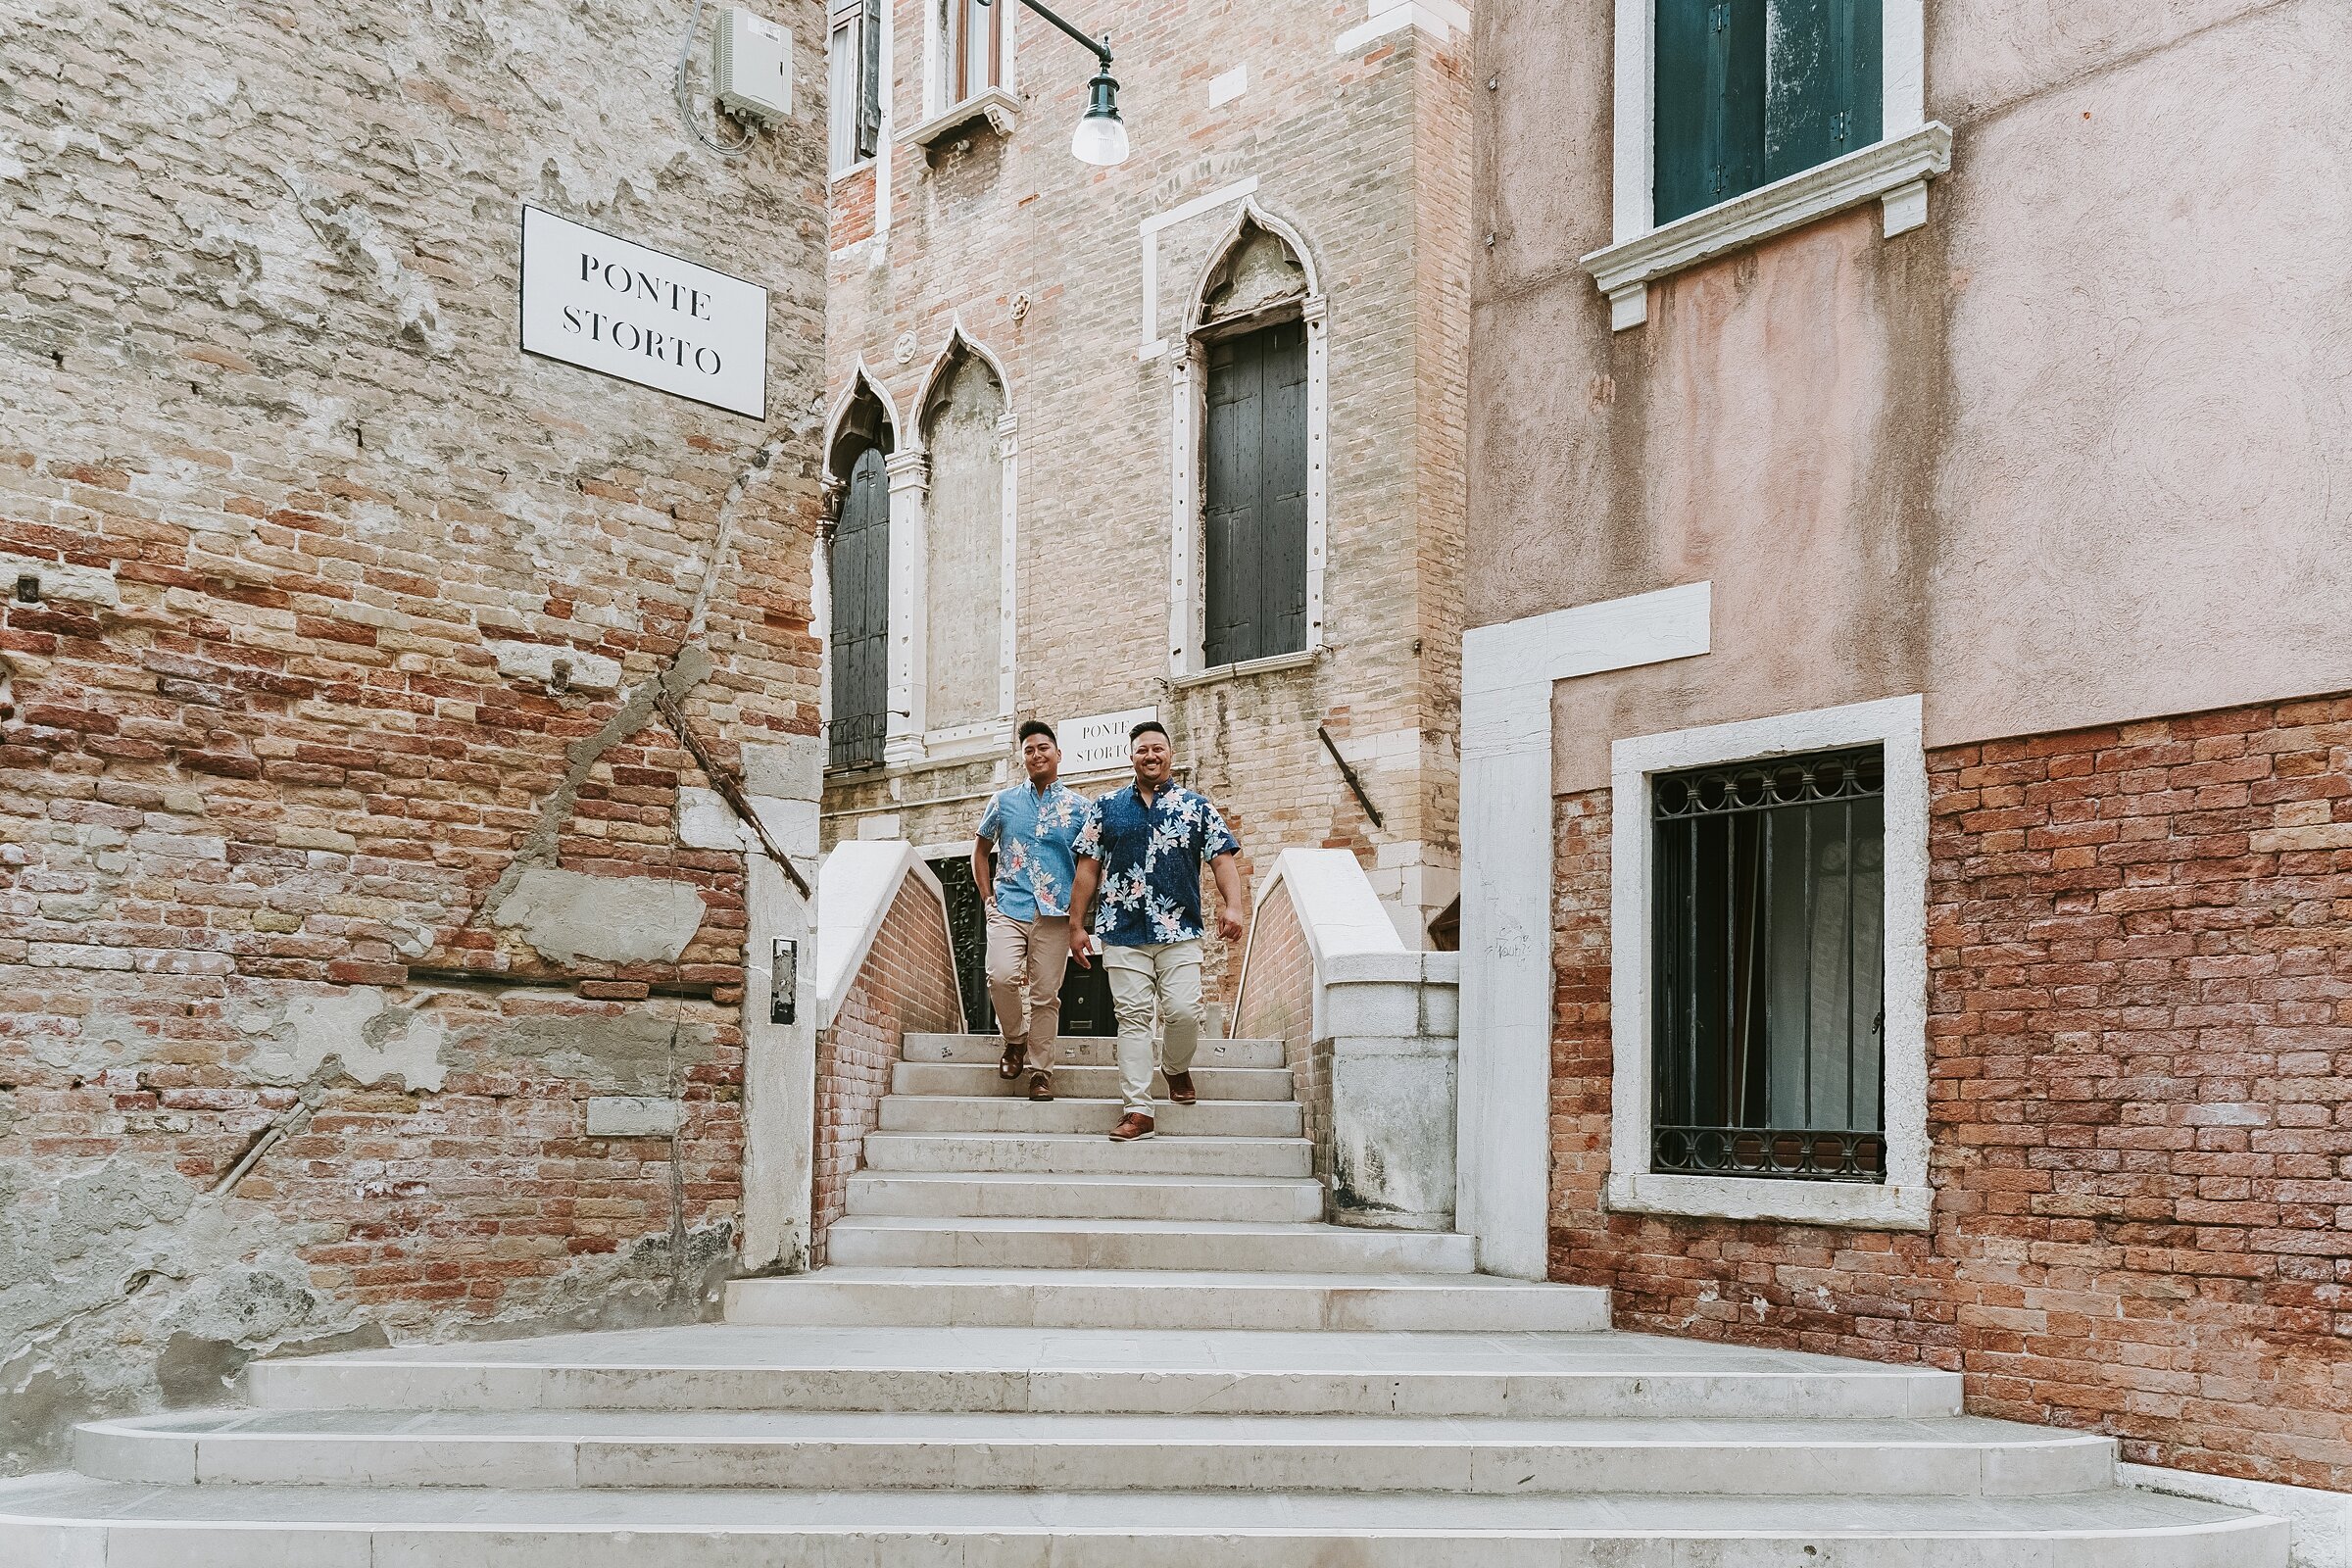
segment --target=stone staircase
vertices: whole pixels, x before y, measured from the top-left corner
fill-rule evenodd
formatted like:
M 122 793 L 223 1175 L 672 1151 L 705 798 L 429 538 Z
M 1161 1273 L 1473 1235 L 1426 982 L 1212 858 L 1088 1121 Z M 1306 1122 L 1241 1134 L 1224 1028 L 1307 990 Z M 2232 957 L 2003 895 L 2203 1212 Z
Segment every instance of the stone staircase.
M 821 1273 L 733 1283 L 720 1323 L 260 1362 L 245 1374 L 249 1407 L 92 1423 L 79 1433 L 74 1472 L 0 1483 L 0 1564 L 37 1568 L 1067 1568 L 1073 1565 L 1558 1568 L 2284 1568 L 2288 1535 L 2281 1521 L 2117 1487 L 2110 1440 L 1962 1416 L 1954 1374 L 1609 1332 L 1603 1292 L 1477 1276 L 1464 1238 L 1327 1227 L 1277 1043 L 1205 1042 L 1196 1073 L 1203 1103 L 1166 1110 L 1159 1139 L 1122 1147 L 1102 1136 L 1117 1114 L 1106 1042 L 1070 1041 L 1054 1105 L 1030 1105 L 994 1077 L 991 1040 L 912 1036 Z

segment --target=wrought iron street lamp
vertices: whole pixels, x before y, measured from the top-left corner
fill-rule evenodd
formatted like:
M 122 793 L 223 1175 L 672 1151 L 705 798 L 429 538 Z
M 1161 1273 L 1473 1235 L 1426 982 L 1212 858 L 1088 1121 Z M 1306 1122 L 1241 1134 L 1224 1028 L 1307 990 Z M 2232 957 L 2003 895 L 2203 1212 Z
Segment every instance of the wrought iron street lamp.
M 1019 0 L 1023 4 L 1095 54 L 1099 63 L 1097 74 L 1091 79 L 1089 105 L 1072 137 L 1071 152 L 1077 160 L 1096 167 L 1114 167 L 1124 163 L 1130 154 L 1130 139 L 1117 106 L 1118 83 L 1111 74 L 1112 54 L 1106 34 L 1099 42 L 1038 0 Z M 978 0 L 985 7 L 994 0 Z

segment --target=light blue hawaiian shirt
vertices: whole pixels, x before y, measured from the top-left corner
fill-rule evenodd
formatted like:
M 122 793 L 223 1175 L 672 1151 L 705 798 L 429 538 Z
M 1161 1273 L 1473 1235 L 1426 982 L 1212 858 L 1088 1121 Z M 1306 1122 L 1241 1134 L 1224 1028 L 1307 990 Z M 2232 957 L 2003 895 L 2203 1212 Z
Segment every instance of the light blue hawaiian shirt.
M 1074 844 L 1093 824 L 1095 808 L 1082 796 L 1057 781 L 1042 793 L 1025 780 L 997 793 L 986 808 L 976 835 L 996 845 L 996 872 L 993 889 L 997 908 L 1011 919 L 1023 921 L 1067 915 L 1075 869 Z
M 1148 804 L 1133 785 L 1101 798 L 1095 805 L 1096 818 L 1075 844 L 1077 854 L 1102 862 L 1095 930 L 1105 945 L 1126 947 L 1200 939 L 1203 934 L 1200 871 L 1204 862 L 1240 848 L 1214 805 L 1196 793 L 1171 783 Z

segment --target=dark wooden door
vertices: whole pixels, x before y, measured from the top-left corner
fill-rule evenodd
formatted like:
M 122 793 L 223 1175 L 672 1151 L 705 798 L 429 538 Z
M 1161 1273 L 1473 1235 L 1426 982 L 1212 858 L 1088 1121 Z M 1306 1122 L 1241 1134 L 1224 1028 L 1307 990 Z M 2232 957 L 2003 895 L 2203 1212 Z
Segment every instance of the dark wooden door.
M 1307 376 L 1305 324 L 1290 321 L 1212 344 L 1208 358 L 1206 433 L 1204 662 L 1212 666 L 1302 650 L 1306 645 L 1307 474 Z
M 837 768 L 871 766 L 881 762 L 886 729 L 889 607 L 889 496 L 884 455 L 870 447 L 856 460 L 831 549 L 831 622 L 832 691 L 829 764 Z

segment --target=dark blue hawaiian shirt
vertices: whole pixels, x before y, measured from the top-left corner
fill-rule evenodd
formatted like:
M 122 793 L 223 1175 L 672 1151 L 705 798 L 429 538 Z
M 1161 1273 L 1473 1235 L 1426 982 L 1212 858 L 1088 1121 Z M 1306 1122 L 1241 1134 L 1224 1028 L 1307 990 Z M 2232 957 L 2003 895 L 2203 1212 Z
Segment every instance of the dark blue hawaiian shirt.
M 1204 797 L 1171 783 L 1148 804 L 1133 785 L 1100 798 L 1093 817 L 1073 845 L 1073 854 L 1102 861 L 1099 905 L 1094 929 L 1106 946 L 1135 946 L 1196 940 L 1203 935 L 1200 874 L 1202 863 L 1240 848 L 1219 812 Z

